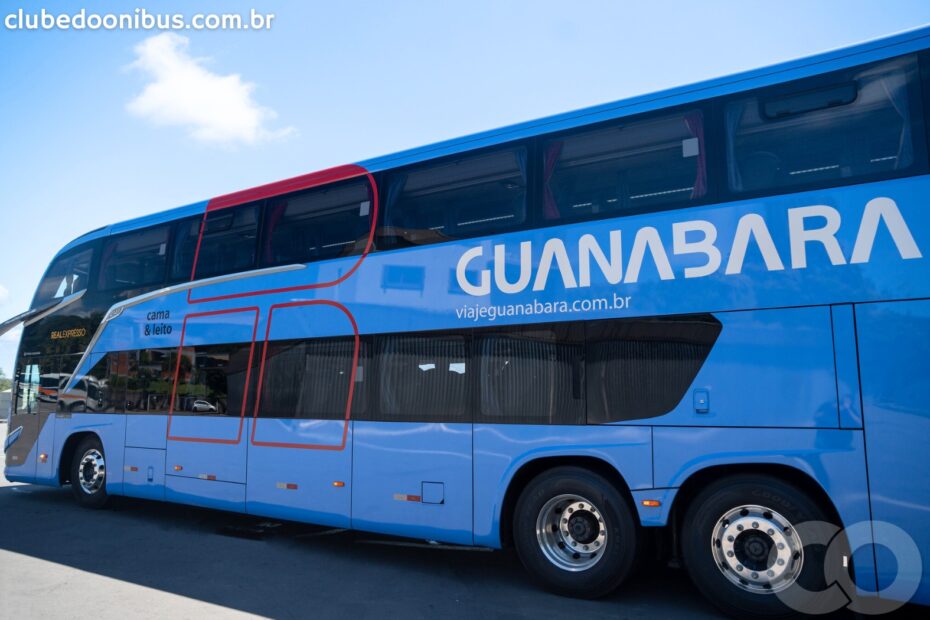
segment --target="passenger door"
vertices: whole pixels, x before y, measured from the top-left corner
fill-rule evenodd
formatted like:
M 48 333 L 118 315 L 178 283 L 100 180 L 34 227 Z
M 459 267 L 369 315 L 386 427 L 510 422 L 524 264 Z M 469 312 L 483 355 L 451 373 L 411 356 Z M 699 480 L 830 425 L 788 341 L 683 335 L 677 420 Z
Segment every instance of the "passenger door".
M 369 410 L 360 414 L 353 431 L 352 524 L 356 528 L 396 535 L 466 544 L 472 544 L 472 444 L 471 401 L 473 396 L 467 337 L 453 334 L 430 334 L 426 335 L 384 335 L 373 338 L 371 373 L 374 377 Z
M 13 479 L 33 480 L 36 472 L 36 452 L 39 430 L 39 411 L 41 404 L 40 398 L 49 398 L 45 395 L 40 396 L 42 374 L 51 374 L 49 358 L 29 357 L 21 357 L 19 363 L 14 387 L 15 393 L 15 401 L 12 406 L 7 435 L 5 439 L 5 463 L 7 476 Z

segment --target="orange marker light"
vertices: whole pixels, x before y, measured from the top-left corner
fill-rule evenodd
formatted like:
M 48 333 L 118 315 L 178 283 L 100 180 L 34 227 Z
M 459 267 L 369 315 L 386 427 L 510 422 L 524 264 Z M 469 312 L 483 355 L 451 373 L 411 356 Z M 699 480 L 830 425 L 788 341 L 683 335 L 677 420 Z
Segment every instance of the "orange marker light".
M 39 461 L 42 463 L 46 463 L 48 458 L 48 455 L 44 453 L 43 453 L 39 455 Z
M 183 470 L 183 466 L 179 465 L 174 465 L 173 469 L 175 470 L 173 471 L 181 471 Z
M 661 502 L 658 500 L 646 499 L 641 501 L 641 504 L 645 507 L 657 507 L 661 506 Z
M 345 486 L 345 482 L 341 481 L 334 481 L 332 484 L 333 487 L 341 488 Z

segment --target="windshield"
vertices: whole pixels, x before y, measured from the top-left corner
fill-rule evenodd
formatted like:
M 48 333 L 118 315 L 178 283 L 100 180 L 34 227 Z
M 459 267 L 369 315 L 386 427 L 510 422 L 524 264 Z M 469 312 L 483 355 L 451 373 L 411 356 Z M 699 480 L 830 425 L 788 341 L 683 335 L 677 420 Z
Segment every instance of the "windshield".
M 33 302 L 33 307 L 79 292 L 87 288 L 93 252 L 91 248 L 71 252 L 56 259 L 46 273 L 40 284 Z

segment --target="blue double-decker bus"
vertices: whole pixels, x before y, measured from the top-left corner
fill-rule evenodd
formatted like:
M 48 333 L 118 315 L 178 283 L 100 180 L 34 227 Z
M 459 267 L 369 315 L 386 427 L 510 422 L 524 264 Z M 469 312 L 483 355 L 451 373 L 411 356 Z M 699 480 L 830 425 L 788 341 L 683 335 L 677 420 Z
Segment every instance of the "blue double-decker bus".
M 553 591 L 580 597 L 602 596 L 623 584 L 647 553 L 679 560 L 706 597 L 731 614 L 773 617 L 850 607 L 866 613 L 909 600 L 930 605 L 930 380 L 930 168 L 927 117 L 930 106 L 930 28 L 792 62 L 496 130 L 257 187 L 92 231 L 62 247 L 39 284 L 31 309 L 3 326 L 23 323 L 4 471 L 9 480 L 70 487 L 79 504 L 98 509 L 113 494 L 163 500 L 269 517 L 468 545 L 514 548 L 531 575 Z

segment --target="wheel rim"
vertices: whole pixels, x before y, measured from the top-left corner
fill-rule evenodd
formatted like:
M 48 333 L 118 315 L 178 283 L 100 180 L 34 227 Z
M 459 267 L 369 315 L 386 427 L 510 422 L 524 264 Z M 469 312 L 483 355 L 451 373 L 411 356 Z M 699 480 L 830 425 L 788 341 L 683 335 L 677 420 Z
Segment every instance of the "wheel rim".
M 105 461 L 103 455 L 99 450 L 92 448 L 84 453 L 79 464 L 78 471 L 78 479 L 79 485 L 82 491 L 89 495 L 97 493 L 104 484 L 106 471 L 105 466 Z
M 713 532 L 711 543 L 712 552 L 717 565 L 726 578 L 743 591 L 763 594 L 779 592 L 791 586 L 800 575 L 803 564 L 803 543 L 794 527 L 784 516 L 769 508 L 757 505 L 743 505 L 730 510 L 719 518 Z
M 550 499 L 541 509 L 537 517 L 536 532 L 539 546 L 544 555 L 551 563 L 564 570 L 574 572 L 584 571 L 595 565 L 603 556 L 608 542 L 606 526 L 602 511 L 586 498 L 572 494 L 563 494 Z

